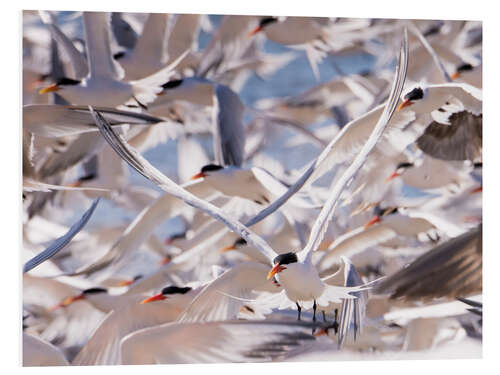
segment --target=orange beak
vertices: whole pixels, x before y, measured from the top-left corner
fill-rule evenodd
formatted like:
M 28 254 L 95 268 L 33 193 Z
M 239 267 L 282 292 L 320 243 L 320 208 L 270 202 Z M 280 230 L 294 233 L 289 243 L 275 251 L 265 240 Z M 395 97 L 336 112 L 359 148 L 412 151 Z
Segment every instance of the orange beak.
M 457 71 L 451 75 L 450 78 L 454 80 L 460 77 L 460 73 Z
M 142 301 L 141 300 L 141 304 L 144 304 L 156 301 L 164 300 L 168 298 L 167 297 L 161 294 L 161 293 L 156 295 L 155 295 L 151 297 L 147 298 Z
M 253 36 L 262 30 L 262 26 L 258 25 L 260 26 L 258 26 L 254 29 L 248 33 L 247 37 L 249 38 Z
M 189 179 L 192 180 L 193 180 L 205 177 L 206 176 L 203 172 L 199 172 L 201 173 L 196 174 Z
M 60 88 L 57 84 L 53 84 L 47 87 L 40 90 L 39 93 L 40 94 L 44 94 L 50 92 L 55 92 L 61 89 Z
M 170 263 L 171 259 L 171 257 L 167 255 L 168 256 L 166 256 L 160 260 L 160 265 L 165 265 L 169 263 Z
M 400 176 L 401 175 L 397 173 L 397 171 L 395 172 L 388 177 L 385 182 L 387 183 L 388 182 L 394 179 L 395 178 Z
M 129 279 L 131 280 L 125 280 L 118 283 L 118 287 L 119 286 L 123 287 L 128 286 L 134 283 L 136 281 L 133 279 Z
M 366 223 L 364 228 L 366 229 L 370 227 L 376 223 L 380 222 L 381 221 L 380 217 L 376 215 L 377 216 L 374 216 L 367 224 Z
M 76 301 L 80 300 L 85 299 L 84 293 L 79 295 L 65 298 L 62 302 L 57 305 L 56 305 L 49 309 L 49 311 L 54 311 L 62 307 L 64 307 L 69 305 Z
M 229 245 L 227 246 L 226 246 L 221 249 L 220 248 L 220 253 L 223 253 L 234 250 L 237 248 L 233 245 Z
M 314 337 L 318 337 L 324 335 L 328 335 L 328 334 L 325 328 L 322 328 L 313 333 L 313 335 Z
M 397 107 L 397 111 L 399 111 L 404 108 L 412 105 L 414 103 L 409 100 L 410 99 L 406 99 Z
M 282 266 L 278 263 L 269 271 L 269 272 L 267 276 L 267 280 L 269 280 L 274 277 L 274 275 L 286 269 L 286 267 Z
M 81 181 L 79 180 L 77 180 L 67 185 L 67 187 L 81 187 Z

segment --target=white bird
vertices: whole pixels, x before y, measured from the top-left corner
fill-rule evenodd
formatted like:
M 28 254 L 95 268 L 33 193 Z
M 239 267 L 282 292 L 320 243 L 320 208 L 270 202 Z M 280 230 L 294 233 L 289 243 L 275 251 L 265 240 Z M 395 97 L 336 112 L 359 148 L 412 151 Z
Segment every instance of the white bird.
M 172 76 L 174 67 L 184 56 L 179 57 L 175 62 L 148 76 L 139 80 L 127 82 L 123 81 L 124 73 L 123 69 L 111 54 L 110 14 L 99 12 L 83 12 L 83 18 L 89 73 L 82 81 L 64 78 L 40 91 L 39 93 L 56 92 L 71 104 L 90 105 L 97 105 L 115 107 L 124 104 L 133 98 L 140 107 L 152 101 L 161 90 L 161 85 L 167 81 Z
M 301 310 L 299 302 L 314 301 L 314 312 L 316 308 L 316 300 L 321 305 L 325 305 L 332 301 L 339 301 L 343 298 L 354 298 L 349 292 L 361 291 L 363 287 L 341 287 L 327 285 L 319 276 L 311 260 L 312 252 L 317 249 L 323 238 L 324 232 L 334 211 L 339 195 L 347 183 L 359 169 L 367 155 L 381 136 L 383 130 L 387 125 L 397 105 L 397 99 L 402 89 L 407 65 L 407 37 L 405 33 L 405 38 L 401 51 L 396 77 L 391 92 L 391 97 L 371 137 L 332 191 L 332 195 L 326 203 L 314 225 L 306 247 L 298 253 L 291 252 L 279 255 L 264 241 L 248 229 L 211 204 L 197 198 L 171 181 L 148 163 L 143 158 L 117 137 L 99 113 L 92 112 L 103 135 L 112 147 L 132 166 L 147 178 L 155 182 L 165 191 L 202 210 L 222 222 L 262 252 L 273 266 L 267 277 L 269 279 L 276 275 L 279 282 L 283 285 L 286 296 L 297 304 L 299 316 Z

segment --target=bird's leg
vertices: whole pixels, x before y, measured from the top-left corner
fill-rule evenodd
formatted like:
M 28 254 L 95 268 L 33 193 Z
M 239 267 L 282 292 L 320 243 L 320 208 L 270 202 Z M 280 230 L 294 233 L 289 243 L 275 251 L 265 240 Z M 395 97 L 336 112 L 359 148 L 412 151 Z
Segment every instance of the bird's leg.
M 323 321 L 326 322 L 327 322 L 326 315 L 324 310 L 322 310 Z
M 336 335 L 338 332 L 338 328 L 339 326 L 337 318 L 338 320 L 338 309 L 336 308 L 334 312 L 335 312 L 335 316 L 334 319 L 335 319 L 333 324 L 332 327 L 334 330 Z
M 297 320 L 300 321 L 301 319 L 301 307 L 298 303 L 297 301 L 296 303 L 298 311 L 298 316 Z
M 313 306 L 313 322 L 316 322 L 316 311 L 317 307 L 316 300 L 312 300 L 314 301 Z M 314 335 L 316 329 L 314 327 L 312 330 L 312 335 Z

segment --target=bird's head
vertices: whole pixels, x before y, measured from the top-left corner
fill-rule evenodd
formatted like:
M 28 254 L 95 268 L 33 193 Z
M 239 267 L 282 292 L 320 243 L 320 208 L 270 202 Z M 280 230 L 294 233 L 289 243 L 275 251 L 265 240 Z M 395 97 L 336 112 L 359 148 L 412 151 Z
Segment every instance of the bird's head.
M 414 167 L 414 164 L 410 162 L 402 162 L 397 165 L 395 170 L 386 180 L 387 183 L 397 177 L 401 176 L 408 168 Z
M 222 166 L 214 164 L 210 164 L 202 167 L 200 172 L 192 177 L 191 176 L 191 180 L 195 180 L 195 179 L 207 177 L 220 170 L 225 169 Z
M 381 222 L 383 218 L 387 216 L 388 215 L 394 214 L 398 212 L 398 207 L 391 207 L 383 208 L 377 205 L 374 210 L 374 216 L 365 224 L 364 228 L 366 229 L 372 226 L 377 223 Z
M 404 95 L 403 100 L 397 108 L 397 112 L 404 108 L 412 105 L 416 102 L 423 99 L 425 96 L 425 89 L 419 86 L 417 86 Z
M 122 286 L 121 287 L 125 286 L 129 286 L 131 285 L 140 279 L 143 278 L 143 275 L 139 274 L 140 275 L 137 275 L 133 278 L 128 280 L 124 280 L 118 283 L 118 286 Z
M 81 83 L 81 81 L 80 80 L 76 80 L 64 77 L 58 80 L 54 83 L 44 88 L 39 91 L 40 94 L 44 94 L 50 92 L 56 92 L 70 86 L 75 86 Z
M 66 307 L 77 301 L 82 300 L 89 299 L 89 297 L 99 294 L 103 294 L 109 292 L 104 288 L 96 287 L 94 288 L 86 289 L 79 294 L 65 298 L 62 302 L 51 308 L 50 307 L 50 311 L 54 311 L 60 308 L 65 307 Z
M 452 79 L 456 79 L 460 77 L 461 75 L 462 74 L 469 71 L 471 71 L 475 68 L 469 63 L 463 63 L 456 68 L 456 70 L 451 76 Z
M 175 295 L 182 295 L 187 293 L 193 289 L 190 287 L 188 287 L 168 286 L 168 287 L 163 288 L 161 292 L 157 294 L 147 298 L 142 301 L 141 300 L 141 304 L 144 304 L 156 301 L 165 300 L 169 298 L 170 296 Z
M 275 257 L 273 261 L 274 265 L 274 266 L 269 272 L 267 276 L 267 280 L 271 279 L 275 275 L 278 273 L 282 272 L 284 270 L 288 268 L 283 265 L 285 265 L 299 262 L 298 261 L 298 258 L 295 252 L 290 252 L 289 253 L 281 254 Z
M 73 187 L 81 187 L 84 183 L 97 179 L 98 177 L 97 173 L 90 173 L 86 175 L 79 178 L 73 182 L 66 186 Z
M 251 31 L 249 32 L 248 37 L 250 37 L 258 33 L 264 29 L 266 27 L 271 24 L 278 22 L 278 18 L 276 17 L 265 17 L 260 19 L 258 26 Z
M 221 249 L 220 252 L 223 253 L 234 250 L 238 250 L 238 249 L 247 245 L 247 244 L 246 240 L 240 237 L 230 245 L 227 246 Z

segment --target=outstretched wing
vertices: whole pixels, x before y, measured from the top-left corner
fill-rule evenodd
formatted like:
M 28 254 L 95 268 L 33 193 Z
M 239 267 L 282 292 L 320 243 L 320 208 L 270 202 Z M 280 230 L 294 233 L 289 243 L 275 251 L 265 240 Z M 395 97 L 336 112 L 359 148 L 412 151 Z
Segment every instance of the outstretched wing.
M 90 107 L 92 114 L 101 133 L 114 150 L 133 168 L 145 177 L 153 182 L 168 193 L 220 221 L 231 230 L 243 238 L 250 244 L 254 246 L 271 262 L 278 255 L 262 238 L 251 231 L 245 226 L 238 221 L 234 219 L 217 207 L 193 195 L 172 181 L 153 166 L 137 152 L 121 137 L 115 133 L 100 113 L 96 112 Z
M 72 225 L 68 232 L 61 237 L 55 240 L 50 246 L 40 253 L 31 259 L 26 262 L 23 269 L 23 272 L 27 272 L 45 261 L 49 259 L 66 246 L 77 233 L 81 231 L 88 221 L 92 215 L 100 199 L 101 198 L 97 198 L 92 204 L 90 208 L 86 211 L 79 221 Z
M 405 28 L 405 36 L 401 47 L 399 59 L 393 84 L 390 95 L 383 112 L 377 124 L 373 130 L 368 140 L 363 147 L 350 166 L 339 179 L 333 189 L 331 195 L 324 206 L 312 228 L 309 240 L 301 255 L 303 258 L 309 257 L 312 251 L 315 251 L 323 240 L 329 221 L 331 220 L 339 198 L 342 191 L 354 177 L 362 166 L 368 155 L 375 146 L 392 117 L 401 94 L 406 76 L 408 61 L 408 47 L 407 32 Z

